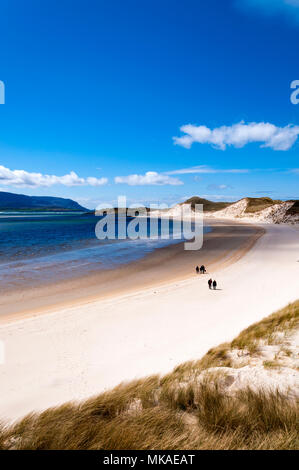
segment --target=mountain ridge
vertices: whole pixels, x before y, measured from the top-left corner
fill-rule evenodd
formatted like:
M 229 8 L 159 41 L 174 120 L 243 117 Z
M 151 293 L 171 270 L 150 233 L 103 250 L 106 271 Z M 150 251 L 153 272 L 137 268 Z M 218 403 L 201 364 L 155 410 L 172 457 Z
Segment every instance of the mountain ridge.
M 71 199 L 67 198 L 56 197 L 48 196 L 30 196 L 2 191 L 0 191 L 0 211 L 17 210 L 27 210 L 32 211 L 36 210 L 53 211 L 81 211 L 88 212 L 88 210 L 76 202 Z

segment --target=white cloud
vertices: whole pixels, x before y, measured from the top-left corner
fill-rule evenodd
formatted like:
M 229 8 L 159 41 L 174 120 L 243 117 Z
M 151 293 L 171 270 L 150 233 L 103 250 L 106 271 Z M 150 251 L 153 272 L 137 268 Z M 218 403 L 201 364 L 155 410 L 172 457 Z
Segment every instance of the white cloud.
M 91 186 L 100 186 L 106 184 L 108 181 L 108 179 L 103 177 L 101 178 L 91 177 L 87 177 L 86 180 L 87 184 Z
M 198 126 L 190 124 L 182 126 L 180 129 L 185 135 L 173 138 L 175 144 L 180 145 L 186 148 L 190 148 L 193 143 L 210 144 L 215 148 L 225 150 L 227 145 L 239 148 L 244 147 L 246 144 L 255 142 L 262 143 L 261 147 L 268 147 L 277 150 L 288 150 L 295 142 L 299 134 L 299 126 L 295 126 L 290 124 L 284 127 L 278 127 L 270 123 L 266 123 L 262 122 L 258 123 L 253 122 L 246 124 L 243 121 L 231 126 L 222 126 L 217 128 L 211 129 L 203 125 Z
M 231 189 L 233 188 L 229 185 L 221 184 L 211 184 L 207 186 L 207 189 L 210 190 L 222 190 Z
M 85 185 L 98 186 L 103 185 L 107 183 L 107 178 L 101 178 L 89 177 L 85 178 L 79 177 L 73 170 L 68 174 L 62 176 L 50 175 L 24 171 L 26 170 L 12 170 L 0 165 L 0 184 L 22 187 L 49 187 L 58 184 L 66 186 L 81 186 Z
M 117 176 L 114 180 L 116 184 L 123 183 L 127 184 L 131 186 L 144 185 L 180 185 L 184 184 L 180 179 L 171 177 L 166 174 L 163 174 L 152 171 L 148 171 L 143 175 L 134 174 L 126 176 Z
M 199 166 L 195 166 L 188 168 L 180 169 L 167 172 L 166 174 L 170 175 L 177 174 L 201 174 L 199 173 L 205 174 L 226 173 L 247 173 L 250 171 L 247 169 L 216 169 L 203 165 Z

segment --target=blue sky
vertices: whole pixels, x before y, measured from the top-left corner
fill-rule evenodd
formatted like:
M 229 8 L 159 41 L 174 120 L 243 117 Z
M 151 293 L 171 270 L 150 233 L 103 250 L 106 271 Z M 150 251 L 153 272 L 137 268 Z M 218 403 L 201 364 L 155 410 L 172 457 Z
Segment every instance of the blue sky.
M 245 196 L 269 196 L 273 198 L 298 198 L 299 166 L 299 105 L 292 104 L 290 83 L 298 78 L 299 1 L 295 0 L 183 0 L 50 0 L 2 0 L 0 22 L 0 79 L 5 85 L 5 104 L 0 106 L 0 190 L 33 195 L 54 195 L 72 198 L 91 208 L 102 202 L 114 202 L 118 195 L 126 195 L 129 201 L 136 203 L 165 202 L 170 205 L 195 194 L 216 200 L 236 200 Z

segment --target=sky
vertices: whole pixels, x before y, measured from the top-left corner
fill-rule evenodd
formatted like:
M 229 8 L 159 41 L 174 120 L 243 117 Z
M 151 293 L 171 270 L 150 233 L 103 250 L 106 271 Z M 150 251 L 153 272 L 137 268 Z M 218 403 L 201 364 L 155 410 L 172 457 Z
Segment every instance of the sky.
M 0 106 L 0 190 L 31 195 L 46 195 L 72 198 L 90 209 L 104 203 L 115 204 L 119 195 L 126 195 L 129 204 L 165 203 L 171 205 L 196 195 L 213 200 L 234 201 L 246 196 L 255 197 L 267 196 L 276 199 L 296 199 L 299 195 L 299 103 L 299 65 L 298 54 L 299 32 L 299 0 L 88 0 L 1 0 L 0 31 L 0 103 L 2 90 L 5 100 Z

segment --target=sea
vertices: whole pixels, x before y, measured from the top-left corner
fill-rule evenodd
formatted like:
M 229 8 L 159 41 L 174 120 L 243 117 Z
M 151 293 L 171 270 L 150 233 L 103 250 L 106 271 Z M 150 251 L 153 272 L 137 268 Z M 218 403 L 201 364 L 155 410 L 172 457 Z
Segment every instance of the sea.
M 119 218 L 115 217 L 116 229 L 116 239 L 97 239 L 95 232 L 96 225 L 101 218 L 93 214 L 79 213 L 23 213 L 5 212 L 0 214 L 0 293 L 8 290 L 21 288 L 29 284 L 34 286 L 49 281 L 57 281 L 87 274 L 99 270 L 116 268 L 117 266 L 139 260 L 155 250 L 172 244 L 181 242 L 185 239 L 181 233 L 181 226 L 171 220 L 169 226 L 169 238 L 165 239 L 162 235 L 162 220 L 158 219 L 157 230 L 149 236 L 150 227 L 148 219 L 145 238 L 133 239 L 127 237 L 123 239 L 117 239 Z M 121 221 L 127 228 L 134 218 L 123 215 Z M 204 232 L 210 231 L 209 227 L 205 227 Z

